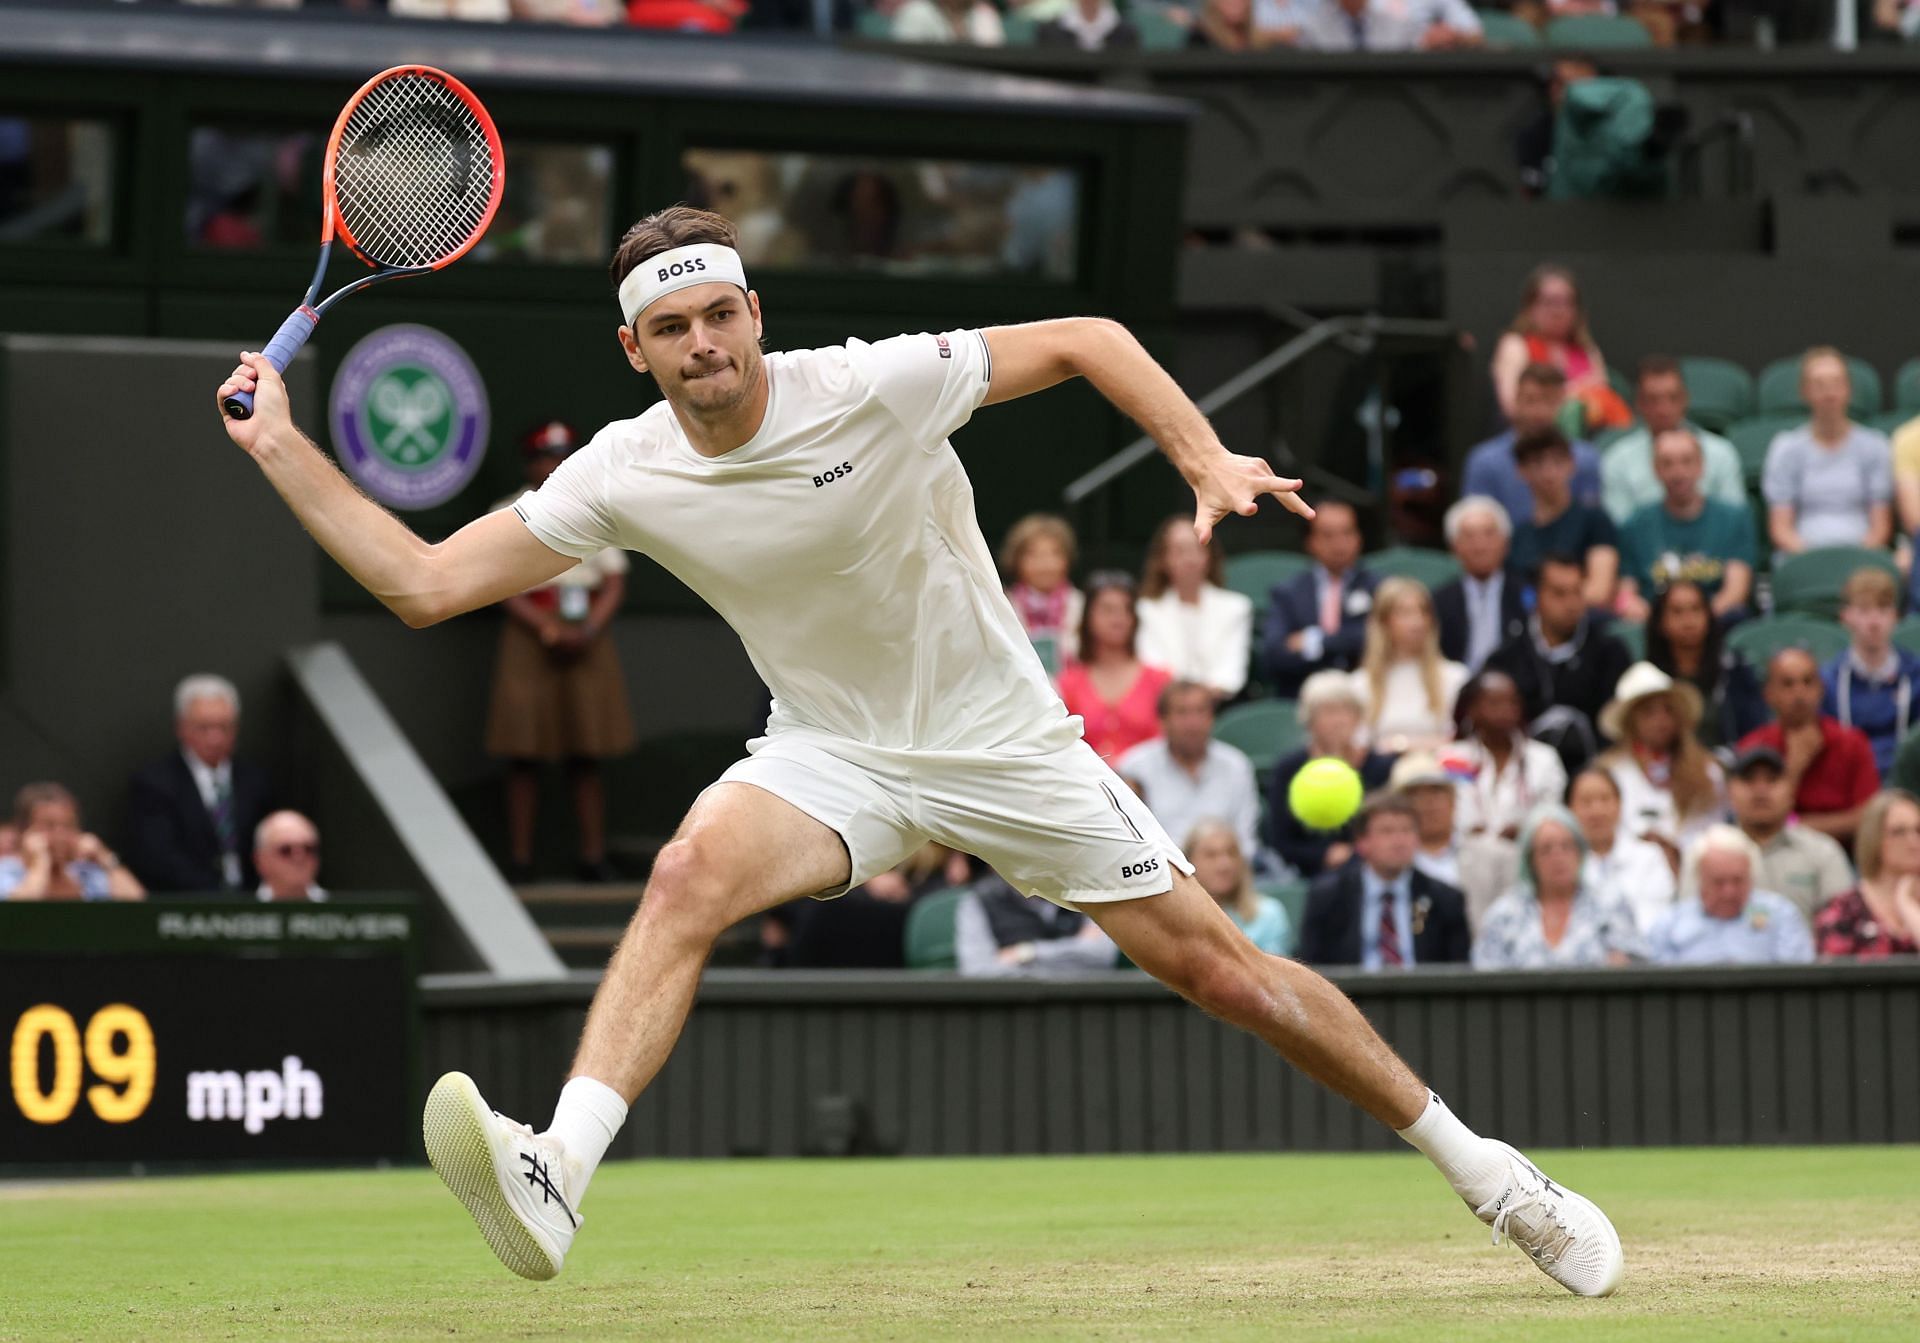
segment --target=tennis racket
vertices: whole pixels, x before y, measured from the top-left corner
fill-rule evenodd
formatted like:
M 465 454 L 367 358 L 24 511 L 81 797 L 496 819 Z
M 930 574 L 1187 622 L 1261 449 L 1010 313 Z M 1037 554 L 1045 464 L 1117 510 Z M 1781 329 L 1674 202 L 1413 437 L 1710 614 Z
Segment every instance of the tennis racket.
M 505 172 L 503 149 L 493 121 L 474 94 L 461 82 L 436 68 L 413 65 L 393 67 L 373 77 L 352 96 L 336 120 L 324 157 L 322 230 L 318 263 L 300 306 L 285 319 L 262 353 L 281 372 L 312 334 L 321 316 L 340 299 L 378 282 L 442 269 L 466 253 L 485 232 L 502 197 Z M 336 236 L 372 270 L 315 304 Z M 251 418 L 253 394 L 238 390 L 222 400 L 224 412 L 235 420 Z

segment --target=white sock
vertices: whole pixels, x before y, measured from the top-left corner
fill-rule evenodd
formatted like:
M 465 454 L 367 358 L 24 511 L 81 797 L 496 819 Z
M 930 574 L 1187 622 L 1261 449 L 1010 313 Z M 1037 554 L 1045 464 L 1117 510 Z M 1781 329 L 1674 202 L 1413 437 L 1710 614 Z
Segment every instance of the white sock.
M 1424 1154 L 1441 1171 L 1456 1192 L 1476 1210 L 1494 1198 L 1504 1189 L 1510 1171 L 1507 1156 L 1463 1124 L 1437 1095 L 1430 1091 L 1428 1107 L 1412 1125 L 1398 1131 L 1400 1136 Z
M 577 1208 L 584 1195 L 586 1187 L 628 1114 L 628 1106 L 618 1093 L 601 1082 L 587 1077 L 574 1077 L 563 1086 L 548 1134 L 564 1144 L 568 1189 Z

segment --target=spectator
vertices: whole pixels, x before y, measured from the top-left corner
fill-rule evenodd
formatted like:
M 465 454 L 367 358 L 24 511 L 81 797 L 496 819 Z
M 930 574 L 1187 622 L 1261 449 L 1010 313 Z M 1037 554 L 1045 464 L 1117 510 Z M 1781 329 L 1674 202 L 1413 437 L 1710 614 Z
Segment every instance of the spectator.
M 570 26 L 595 27 L 618 26 L 628 18 L 620 0 L 512 0 L 513 16 L 520 20 Z M 367 7 L 372 7 L 368 0 L 356 0 Z
M 1809 424 L 1777 434 L 1768 448 L 1762 489 L 1769 508 L 1769 531 L 1775 551 L 1790 555 L 1826 546 L 1885 547 L 1890 541 L 1892 485 L 1890 449 L 1885 435 L 1855 423 L 1849 418 L 1850 374 L 1841 352 L 1825 346 L 1809 350 L 1801 361 L 1801 392 L 1812 413 Z
M 1487 906 L 1517 878 L 1517 853 L 1511 842 L 1485 836 L 1462 837 L 1457 823 L 1458 795 L 1455 779 L 1432 753 L 1411 753 L 1398 759 L 1389 778 L 1389 790 L 1410 800 L 1416 813 L 1418 846 L 1413 864 L 1432 879 L 1460 891 L 1465 899 L 1470 930 Z
M 174 694 L 175 731 L 179 749 L 142 768 L 131 779 L 127 808 L 129 863 L 149 891 L 201 893 L 250 889 L 258 878 L 244 852 L 244 839 L 271 810 L 266 771 L 234 756 L 240 713 L 239 694 L 230 681 L 204 673 L 182 679 Z
M 1646 660 L 1676 680 L 1692 685 L 1702 698 L 1703 709 L 1696 735 L 1710 748 L 1731 744 L 1768 720 L 1768 712 L 1758 679 L 1750 663 L 1725 640 L 1725 626 L 1713 618 L 1704 590 L 1691 580 L 1674 581 L 1654 598 L 1646 631 Z
M 1488 658 L 1487 669 L 1503 671 L 1519 690 L 1531 735 L 1555 745 L 1569 770 L 1583 766 L 1597 751 L 1596 718 L 1633 659 L 1624 643 L 1598 627 L 1586 604 L 1584 560 L 1576 557 L 1549 555 L 1542 560 L 1534 576 L 1535 611 L 1524 633 L 1507 641 Z
M 1493 382 L 1500 412 L 1525 433 L 1520 421 L 1520 387 L 1526 371 L 1543 364 L 1563 374 L 1565 394 L 1582 407 L 1580 433 L 1601 427 L 1624 427 L 1632 417 L 1608 384 L 1606 363 L 1590 332 L 1575 278 L 1565 267 L 1550 264 L 1537 267 L 1527 278 L 1520 309 L 1497 344 L 1492 363 Z M 1598 461 L 1594 461 L 1592 487 L 1598 493 Z
M 1192 21 L 1187 42 L 1187 47 L 1239 52 L 1271 44 L 1271 38 L 1256 31 L 1253 24 L 1252 0 L 1204 0 L 1200 12 Z
M 1184 848 L 1197 879 L 1253 944 L 1263 952 L 1284 956 L 1291 952 L 1295 936 L 1286 909 L 1278 899 L 1261 893 L 1254 887 L 1248 853 L 1242 846 L 1234 825 L 1220 819 L 1202 819 L 1189 830 Z
M 1846 844 L 1851 843 L 1863 808 L 1880 786 L 1871 744 L 1858 729 L 1844 727 L 1819 711 L 1823 688 L 1814 654 L 1796 646 L 1776 652 L 1769 662 L 1763 693 L 1776 719 L 1746 735 L 1737 745 L 1740 752 L 1761 744 L 1781 753 L 1799 821 Z
M 1735 504 L 1702 494 L 1703 460 L 1700 442 L 1693 432 L 1684 428 L 1661 433 L 1654 441 L 1654 467 L 1665 493 L 1661 501 L 1638 508 L 1620 530 L 1622 584 L 1616 610 L 1629 621 L 1644 622 L 1650 614 L 1650 600 L 1671 583 L 1684 579 L 1695 582 L 1708 597 L 1713 616 L 1730 623 L 1742 617 L 1751 598 L 1756 555 L 1754 519 L 1745 501 Z
M 255 893 L 260 902 L 291 901 L 325 902 L 329 893 L 316 882 L 321 854 L 318 830 L 309 819 L 296 811 L 283 810 L 270 814 L 255 828 L 253 839 L 253 858 L 261 879 Z
M 1084 595 L 1071 584 L 1069 575 L 1076 549 L 1075 535 L 1067 522 L 1058 516 L 1033 513 L 1021 519 L 1010 530 L 1000 555 L 1003 572 L 1012 580 L 1005 591 L 1049 674 L 1054 676 L 1077 655 L 1077 635 L 1084 613 Z
M 1899 789 L 1877 795 L 1861 813 L 1858 836 L 1859 882 L 1855 888 L 1835 897 L 1819 910 L 1814 922 L 1817 951 L 1823 957 L 1867 959 L 1920 954 L 1920 798 Z
M 1460 696 L 1461 740 L 1441 753 L 1441 764 L 1457 782 L 1457 827 L 1463 836 L 1483 835 L 1510 841 L 1517 837 L 1526 816 L 1542 803 L 1557 802 L 1564 794 L 1567 776 L 1559 754 L 1551 746 L 1528 738 L 1522 730 L 1522 697 L 1511 676 L 1491 667 L 1470 681 Z
M 1829 901 L 1852 888 L 1855 879 L 1844 850 L 1830 836 L 1791 821 L 1792 799 L 1781 754 L 1769 746 L 1756 746 L 1740 752 L 1733 761 L 1728 784 L 1730 808 L 1734 822 L 1758 848 L 1762 859 L 1758 885 L 1785 896 L 1809 920 Z
M 486 22 L 504 22 L 512 17 L 509 0 L 387 0 L 387 9 L 392 16 L 400 18 L 435 19 L 450 19 Z
M 1139 48 L 1141 39 L 1138 29 L 1122 17 L 1112 0 L 1072 0 L 1056 17 L 1038 26 L 1035 36 L 1039 46 L 1075 47 L 1084 51 L 1133 50 Z
M 623 550 L 609 546 L 548 582 L 504 601 L 485 736 L 486 754 L 507 762 L 508 880 L 519 885 L 535 879 L 534 849 L 542 765 L 563 764 L 569 778 L 577 826 L 577 878 L 585 883 L 619 880 L 606 858 L 604 790 L 600 762 L 632 753 L 637 741 L 620 660 L 608 632 L 623 600 L 629 564 Z M 521 438 L 526 485 L 493 504 L 494 511 L 512 507 L 540 486 L 578 446 L 577 434 L 563 421 L 545 422 Z
M 1654 442 L 1661 435 L 1678 429 L 1690 432 L 1700 447 L 1702 462 L 1701 494 L 1745 510 L 1749 507 L 1739 451 L 1726 439 L 1698 427 L 1687 418 L 1689 394 L 1677 359 L 1659 354 L 1643 357 L 1636 370 L 1636 408 L 1640 423 L 1605 448 L 1601 466 L 1604 507 L 1622 529 L 1638 509 L 1661 503 L 1669 493 L 1655 463 Z
M 1256 21 L 1260 29 L 1285 34 L 1284 43 L 1315 51 L 1346 52 L 1388 52 L 1454 49 L 1480 46 L 1484 40 L 1480 20 L 1465 0 L 1276 0 L 1270 5 L 1257 7 Z
M 1635 836 L 1621 825 L 1624 798 L 1615 776 L 1606 768 L 1590 766 L 1573 779 L 1568 792 L 1568 805 L 1578 822 L 1588 850 L 1583 866 L 1583 883 L 1595 890 L 1605 891 L 1625 902 L 1633 914 L 1637 927 L 1645 934 L 1672 906 L 1675 896 L 1674 869 L 1662 848 Z
M 1360 676 L 1365 681 L 1370 708 L 1369 729 L 1371 740 L 1389 754 L 1432 749 L 1454 738 L 1454 704 L 1467 676 L 1464 666 L 1441 658 L 1431 595 L 1419 582 L 1404 578 L 1387 578 L 1377 587 L 1368 623 Z
M 1150 664 L 1164 667 L 1177 677 L 1206 684 L 1219 700 L 1231 699 L 1244 689 L 1248 674 L 1253 611 L 1249 597 L 1225 588 L 1222 555 L 1217 542 L 1202 545 L 1195 536 L 1191 515 L 1177 515 L 1166 520 L 1156 532 L 1146 557 L 1137 612 L 1140 620 L 1140 656 Z
M 1157 708 L 1161 692 L 1173 678 L 1163 669 L 1146 665 L 1135 654 L 1138 629 L 1133 578 L 1121 570 L 1095 572 L 1088 580 L 1086 604 L 1076 641 L 1082 657 L 1065 668 L 1058 679 L 1059 693 L 1069 712 L 1083 718 L 1083 736 L 1106 761 L 1117 761 L 1129 748 L 1160 735 Z
M 1556 428 L 1566 397 L 1566 377 L 1558 368 L 1545 363 L 1526 366 L 1519 376 L 1509 429 L 1473 447 L 1465 459 L 1460 491 L 1461 496 L 1484 496 L 1498 500 L 1516 527 L 1533 513 L 1533 495 L 1519 473 L 1513 450 L 1519 438 Z M 1574 441 L 1571 448 L 1575 468 L 1571 488 L 1574 500 L 1593 507 L 1601 502 L 1599 459 L 1593 448 L 1584 441 Z
M 1895 429 L 1890 438 L 1890 453 L 1896 517 L 1899 534 L 1911 543 L 1920 531 L 1920 416 L 1907 420 Z M 1908 11 L 1920 18 L 1920 3 Z M 1920 607 L 1920 597 L 1910 597 L 1910 604 Z
M 1602 733 L 1618 743 L 1598 760 L 1613 776 L 1621 791 L 1624 823 L 1629 833 L 1665 847 L 1677 868 L 1678 859 L 1707 827 L 1719 820 L 1725 808 L 1725 774 L 1693 735 L 1702 710 L 1698 693 L 1690 684 L 1675 681 L 1650 663 L 1639 662 L 1628 669 L 1598 720 Z
M 1611 610 L 1620 561 L 1616 530 L 1602 508 L 1575 501 L 1572 494 L 1573 457 L 1565 436 L 1552 428 L 1521 436 L 1512 449 L 1517 468 L 1532 497 L 1532 508 L 1515 517 L 1508 566 L 1521 573 L 1531 573 L 1546 554 L 1564 554 L 1582 557 L 1585 562 L 1584 592 L 1588 606 Z
M 1161 736 L 1132 747 L 1119 760 L 1115 769 L 1131 784 L 1169 835 L 1185 835 L 1204 818 L 1218 818 L 1231 825 L 1241 849 L 1251 863 L 1256 851 L 1260 801 L 1253 768 L 1243 751 L 1211 737 L 1215 720 L 1213 698 L 1207 686 L 1185 680 L 1168 683 L 1157 699 Z
M 1356 965 L 1368 970 L 1407 969 L 1424 964 L 1466 961 L 1470 942 L 1463 897 L 1458 890 L 1433 879 L 1413 865 L 1418 846 L 1416 813 L 1411 802 L 1391 793 L 1373 796 L 1362 807 L 1355 821 L 1357 860 L 1324 874 L 1313 884 L 1304 916 L 1298 956 L 1313 965 Z
M 0 857 L 0 900 L 141 900 L 146 889 L 97 836 L 81 829 L 77 800 L 58 783 L 43 782 L 24 785 L 15 796 L 13 823 L 19 836 L 19 855 Z
M 733 31 L 751 7 L 747 0 L 628 0 L 626 14 L 628 26 L 641 29 L 710 33 L 727 33 Z
M 1489 909 L 1472 949 L 1472 964 L 1480 970 L 1523 970 L 1626 965 L 1645 956 L 1645 944 L 1626 902 L 1606 889 L 1589 884 L 1584 877 L 1585 839 L 1574 817 L 1558 804 L 1544 804 L 1529 815 L 1520 836 L 1521 880 Z
M 1477 672 L 1497 646 L 1524 632 L 1527 616 L 1520 583 L 1509 581 L 1505 572 L 1512 531 L 1511 521 L 1499 501 L 1483 496 L 1467 496 L 1450 505 L 1442 522 L 1447 544 L 1461 565 L 1462 574 L 1433 590 L 1433 599 L 1442 656 L 1463 665 L 1469 673 Z
M 1005 30 L 998 10 L 986 0 L 905 0 L 893 16 L 890 35 L 896 42 L 942 44 L 961 43 L 986 47 L 1005 46 Z
M 1920 657 L 1893 644 L 1892 635 L 1898 616 L 1898 584 L 1888 571 L 1869 567 L 1855 571 L 1843 586 L 1840 619 L 1851 635 L 1849 647 L 1836 655 L 1823 669 L 1823 711 L 1844 726 L 1859 728 L 1872 744 L 1877 770 L 1883 779 L 1891 774 L 1899 744 L 1907 735 L 1912 719 L 1912 704 L 1920 679 Z
M 1295 817 L 1287 800 L 1293 776 L 1310 760 L 1329 756 L 1346 761 L 1357 771 L 1367 792 L 1387 785 L 1393 757 L 1371 751 L 1361 730 L 1366 709 L 1363 685 L 1345 673 L 1329 670 L 1310 676 L 1301 689 L 1296 709 L 1308 736 L 1307 746 L 1284 755 L 1277 761 L 1272 778 L 1268 815 L 1274 850 L 1303 877 L 1312 878 L 1324 870 L 1344 864 L 1352 857 L 1352 823 L 1333 831 L 1311 830 Z
M 968 884 L 972 877 L 967 857 L 931 841 L 900 862 L 833 900 L 802 898 L 769 912 L 762 922 L 763 964 L 784 968 L 825 969 L 899 969 L 905 967 L 905 935 L 910 906 L 925 894 Z
M 1115 945 L 1086 914 L 1044 900 L 1023 895 L 994 873 L 971 886 L 956 910 L 955 946 L 959 972 L 968 977 L 1053 977 L 1113 969 L 1118 955 Z
M 1322 501 L 1307 526 L 1305 549 L 1315 562 L 1310 570 L 1272 587 L 1262 641 L 1267 678 L 1280 696 L 1294 696 L 1310 673 L 1324 669 L 1352 670 L 1360 658 L 1377 578 L 1360 566 L 1361 538 L 1356 510 L 1343 500 Z
M 1810 962 L 1815 952 L 1806 919 L 1788 898 L 1757 885 L 1763 862 L 1756 846 L 1739 828 L 1721 824 L 1707 828 L 1688 852 L 1686 888 L 1691 892 L 1663 916 L 1648 937 L 1651 959 L 1660 964 L 1777 964 Z
M 1920 731 L 1908 737 L 1901 745 L 1896 755 L 1895 766 L 1887 785 L 1920 795 Z

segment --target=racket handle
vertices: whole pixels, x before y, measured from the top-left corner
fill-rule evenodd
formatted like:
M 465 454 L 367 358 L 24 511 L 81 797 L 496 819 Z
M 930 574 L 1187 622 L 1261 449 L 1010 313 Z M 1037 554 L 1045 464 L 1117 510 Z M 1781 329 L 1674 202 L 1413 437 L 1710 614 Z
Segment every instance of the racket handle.
M 275 370 L 282 372 L 306 342 L 317 325 L 318 313 L 304 305 L 292 312 L 283 322 L 262 353 Z M 237 390 L 223 400 L 223 409 L 230 418 L 244 420 L 251 417 L 253 406 L 253 393 Z

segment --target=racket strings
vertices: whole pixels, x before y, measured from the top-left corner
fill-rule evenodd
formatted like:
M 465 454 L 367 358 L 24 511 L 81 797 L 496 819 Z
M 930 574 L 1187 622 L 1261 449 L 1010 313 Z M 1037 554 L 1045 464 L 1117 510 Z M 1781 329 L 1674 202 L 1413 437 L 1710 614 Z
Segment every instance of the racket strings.
M 468 104 L 439 81 L 416 75 L 401 75 L 369 92 L 354 109 L 340 138 L 335 164 L 335 195 L 342 220 L 364 257 L 382 266 L 425 266 L 457 252 L 485 225 L 497 167 L 485 129 Z

